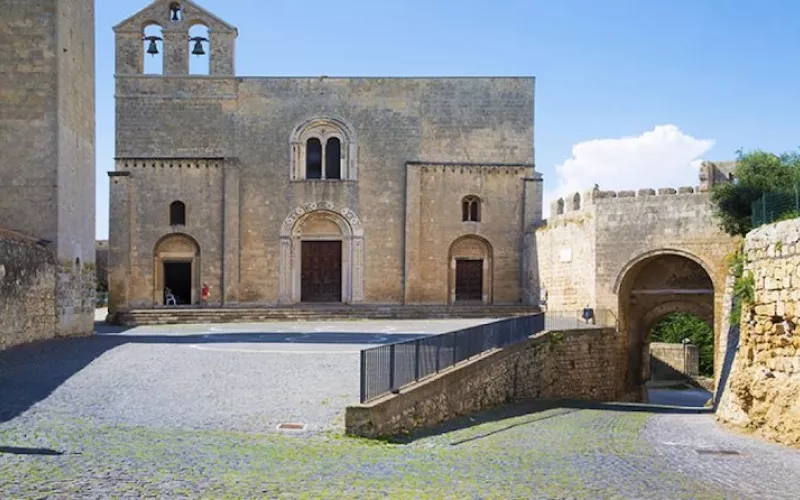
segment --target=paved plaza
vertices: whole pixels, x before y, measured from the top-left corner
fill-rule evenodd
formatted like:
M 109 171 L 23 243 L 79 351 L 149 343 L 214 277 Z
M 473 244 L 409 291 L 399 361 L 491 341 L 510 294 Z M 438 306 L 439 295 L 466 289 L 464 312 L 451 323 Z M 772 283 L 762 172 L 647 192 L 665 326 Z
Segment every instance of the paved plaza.
M 558 404 L 521 404 L 470 417 L 400 443 L 374 442 L 342 436 L 344 406 L 358 402 L 358 350 L 372 345 L 462 328 L 479 322 L 474 320 L 435 320 L 199 325 L 140 327 L 126 330 L 101 327 L 95 337 L 42 343 L 0 353 L 0 498 L 570 498 L 800 498 L 800 452 L 726 431 L 705 410 L 676 408 L 699 405 L 708 397 L 703 391 L 653 391 L 652 400 L 669 406 Z M 304 430 L 278 430 L 281 423 L 301 423 Z

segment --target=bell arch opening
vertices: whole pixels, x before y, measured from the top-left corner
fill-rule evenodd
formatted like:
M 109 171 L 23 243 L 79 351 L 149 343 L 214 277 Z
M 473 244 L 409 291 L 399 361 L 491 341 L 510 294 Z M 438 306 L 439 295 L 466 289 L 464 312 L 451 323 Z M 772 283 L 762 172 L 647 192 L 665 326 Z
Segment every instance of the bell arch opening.
M 199 295 L 200 279 L 200 247 L 194 238 L 186 234 L 174 233 L 161 238 L 154 247 L 154 285 L 153 295 L 154 305 L 191 305 L 197 303 Z
M 700 260 L 681 253 L 666 251 L 649 255 L 633 261 L 623 272 L 617 282 L 618 289 L 620 331 L 625 342 L 624 373 L 626 393 L 632 398 L 645 399 L 645 385 L 651 378 L 650 345 L 654 328 L 659 327 L 660 322 L 676 314 L 694 316 L 711 328 L 712 335 L 711 346 L 713 359 L 714 291 L 713 280 Z

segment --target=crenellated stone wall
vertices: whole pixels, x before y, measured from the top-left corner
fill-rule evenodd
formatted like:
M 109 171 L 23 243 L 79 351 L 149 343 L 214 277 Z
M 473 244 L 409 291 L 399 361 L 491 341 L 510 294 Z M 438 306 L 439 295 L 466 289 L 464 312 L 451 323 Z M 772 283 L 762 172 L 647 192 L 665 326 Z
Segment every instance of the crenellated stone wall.
M 730 374 L 717 410 L 717 418 L 722 422 L 751 431 L 766 439 L 795 446 L 800 445 L 800 327 L 800 262 L 800 218 L 761 227 L 750 232 L 745 239 L 744 250 L 746 256 L 745 277 L 748 273 L 753 277 L 754 304 L 743 304 L 738 347 Z

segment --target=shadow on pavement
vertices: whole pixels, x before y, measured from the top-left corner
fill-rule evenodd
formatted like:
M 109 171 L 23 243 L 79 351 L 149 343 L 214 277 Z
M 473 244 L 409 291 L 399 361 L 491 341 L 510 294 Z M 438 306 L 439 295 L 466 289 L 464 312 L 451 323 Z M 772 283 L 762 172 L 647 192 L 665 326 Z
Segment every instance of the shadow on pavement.
M 51 456 L 58 456 L 63 455 L 63 453 L 55 450 L 43 448 L 28 448 L 4 446 L 0 446 L 0 454 L 30 455 Z
M 537 399 L 506 405 L 469 416 L 462 417 L 429 429 L 423 429 L 410 434 L 391 438 L 387 441 L 398 444 L 408 444 L 423 438 L 441 435 L 487 423 L 496 422 L 528 415 L 530 418 L 510 424 L 506 426 L 450 443 L 452 446 L 468 443 L 522 426 L 534 424 L 541 421 L 560 417 L 583 410 L 599 410 L 623 412 L 639 412 L 657 414 L 700 414 L 711 413 L 713 409 L 701 407 L 677 406 L 649 403 L 598 403 L 574 400 L 553 400 Z
M 425 337 L 429 334 L 387 334 L 354 332 L 234 333 L 173 335 L 149 334 L 123 334 L 128 328 L 96 324 L 97 335 L 81 338 L 57 339 L 23 345 L 0 352 L 0 423 L 10 421 L 47 397 L 63 383 L 106 352 L 119 346 L 129 344 L 225 344 L 246 343 L 271 344 L 379 345 Z

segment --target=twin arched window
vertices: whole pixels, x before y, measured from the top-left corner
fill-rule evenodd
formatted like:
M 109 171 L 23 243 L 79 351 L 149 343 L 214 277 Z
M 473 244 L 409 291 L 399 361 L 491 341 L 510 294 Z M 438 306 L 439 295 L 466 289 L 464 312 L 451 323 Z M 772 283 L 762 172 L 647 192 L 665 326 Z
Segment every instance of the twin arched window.
M 481 200 L 476 196 L 471 195 L 466 197 L 462 201 L 462 221 L 467 222 L 480 222 L 481 212 Z
M 169 222 L 171 226 L 186 226 L 186 207 L 184 203 L 180 201 L 175 201 L 170 204 Z
M 306 179 L 341 179 L 341 159 L 342 155 L 341 146 L 341 140 L 337 137 L 331 137 L 326 140 L 324 149 L 321 138 L 313 137 L 307 140 L 306 145 Z
M 357 152 L 355 136 L 351 127 L 339 120 L 328 118 L 318 118 L 304 123 L 294 131 L 291 141 L 292 147 L 291 180 L 355 180 L 357 176 L 357 167 L 356 162 Z

